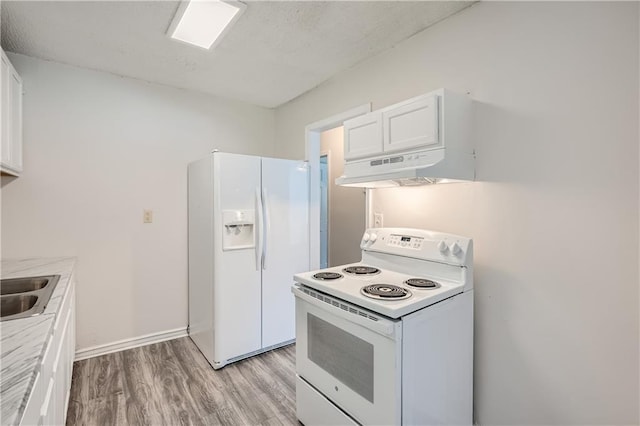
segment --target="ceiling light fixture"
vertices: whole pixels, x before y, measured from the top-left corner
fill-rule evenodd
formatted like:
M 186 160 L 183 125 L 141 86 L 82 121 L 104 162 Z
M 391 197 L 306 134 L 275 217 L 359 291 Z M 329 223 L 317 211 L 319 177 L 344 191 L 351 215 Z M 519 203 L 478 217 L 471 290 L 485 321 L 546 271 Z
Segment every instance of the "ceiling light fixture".
M 170 27 L 167 33 L 173 39 L 192 44 L 205 49 L 211 49 L 214 45 L 238 18 L 240 17 L 246 6 L 242 3 L 237 1 L 207 0 L 191 0 L 182 3 L 178 9 Z

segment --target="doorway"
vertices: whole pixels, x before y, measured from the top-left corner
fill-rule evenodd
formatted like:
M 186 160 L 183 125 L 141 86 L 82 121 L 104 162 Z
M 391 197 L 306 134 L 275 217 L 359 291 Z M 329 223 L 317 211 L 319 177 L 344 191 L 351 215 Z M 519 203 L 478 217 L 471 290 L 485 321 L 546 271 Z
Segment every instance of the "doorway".
M 371 112 L 371 104 L 367 103 L 330 117 L 310 124 L 305 127 L 305 159 L 308 161 L 310 173 L 309 202 L 309 241 L 310 259 L 309 270 L 319 269 L 321 258 L 320 249 L 321 245 L 320 240 L 320 218 L 321 214 L 320 209 L 321 202 L 320 197 L 321 190 L 320 181 L 320 160 L 321 154 L 320 145 L 322 132 L 342 126 L 344 121 Z M 366 211 L 365 222 L 370 221 L 369 197 L 367 195 L 365 206 Z M 328 232 L 328 240 L 331 239 Z
M 343 133 L 343 127 L 339 126 L 322 132 L 320 136 L 320 173 L 321 211 L 320 216 L 321 266 L 326 255 L 326 268 L 361 261 L 360 242 L 365 229 L 366 215 L 366 191 L 362 188 L 336 186 L 335 179 L 342 175 L 344 162 Z M 326 237 L 325 245 L 323 248 L 323 241 Z M 323 180 L 323 174 L 327 177 Z

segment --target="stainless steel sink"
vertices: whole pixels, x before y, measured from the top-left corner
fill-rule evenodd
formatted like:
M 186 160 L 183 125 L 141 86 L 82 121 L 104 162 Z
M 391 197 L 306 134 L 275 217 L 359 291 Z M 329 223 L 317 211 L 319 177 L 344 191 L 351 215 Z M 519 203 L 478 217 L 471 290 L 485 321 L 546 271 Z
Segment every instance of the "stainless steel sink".
M 0 312 L 2 317 L 11 316 L 25 312 L 33 308 L 38 300 L 38 297 L 33 295 L 13 295 L 9 296 L 0 298 Z
M 51 276 L 28 277 L 21 278 L 3 279 L 0 280 L 0 321 L 22 318 L 41 314 L 44 310 L 59 280 L 60 275 L 49 275 Z
M 0 295 L 20 293 L 28 292 L 42 289 L 51 282 L 50 277 L 35 277 L 31 278 L 22 278 L 6 279 L 0 280 Z

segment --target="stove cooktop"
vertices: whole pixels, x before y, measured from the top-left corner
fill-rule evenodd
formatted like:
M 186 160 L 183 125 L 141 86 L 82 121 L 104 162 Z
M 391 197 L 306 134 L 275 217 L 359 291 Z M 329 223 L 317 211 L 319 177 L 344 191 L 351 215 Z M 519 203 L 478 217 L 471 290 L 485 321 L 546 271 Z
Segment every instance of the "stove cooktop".
M 388 270 L 360 263 L 357 263 L 302 273 L 294 275 L 295 282 L 344 300 L 391 318 L 398 318 L 452 296 L 463 292 L 464 283 L 431 276 L 425 276 L 421 277 Z M 368 271 L 374 269 L 376 273 L 348 273 L 347 270 Z

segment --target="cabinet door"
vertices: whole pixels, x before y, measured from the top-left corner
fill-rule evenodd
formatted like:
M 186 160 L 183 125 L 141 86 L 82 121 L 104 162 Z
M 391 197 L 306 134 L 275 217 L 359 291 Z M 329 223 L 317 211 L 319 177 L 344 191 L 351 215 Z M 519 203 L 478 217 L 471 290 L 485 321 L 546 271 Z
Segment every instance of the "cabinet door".
M 438 95 L 428 95 L 415 100 L 416 101 L 383 111 L 384 147 L 385 153 L 402 150 L 418 149 L 427 147 L 434 148 L 440 145 L 438 118 Z
M 9 139 L 11 145 L 10 150 L 11 154 L 10 163 L 10 167 L 17 172 L 22 172 L 22 80 L 13 67 L 10 67 L 11 72 L 9 84 L 10 90 L 10 120 L 9 129 L 10 135 Z
M 383 148 L 382 141 L 382 115 L 378 112 L 373 112 L 344 122 L 344 157 L 345 161 L 371 156 L 382 153 Z
M 0 164 L 2 167 L 2 171 L 15 175 L 22 171 L 22 80 L 13 67 L 4 52 L 2 51 L 0 65 L 0 92 L 1 96 L 0 119 L 0 135 L 1 147 Z
M 1 114 L 0 120 L 1 124 L 0 132 L 1 148 L 1 156 L 0 161 L 3 166 L 9 166 L 11 162 L 11 150 L 12 146 L 10 138 L 10 100 L 11 92 L 10 87 L 11 73 L 11 67 L 8 60 L 4 54 L 1 54 L 0 69 L 0 84 L 1 104 L 0 108 Z
M 71 311 L 69 321 L 67 328 L 67 334 L 68 338 L 67 345 L 67 373 L 66 377 L 67 381 L 66 388 L 66 397 L 64 410 L 65 416 L 68 410 L 68 406 L 72 381 L 74 361 L 75 359 L 76 324 L 75 319 L 75 290 L 71 294 Z
M 49 411 L 53 410 L 51 415 L 53 419 L 53 424 L 60 425 L 65 424 L 66 413 L 65 409 L 67 404 L 67 388 L 69 377 L 68 353 L 69 337 L 70 339 L 69 327 L 71 315 L 70 309 L 67 313 L 63 321 L 58 350 L 54 364 L 53 373 L 53 386 Z

